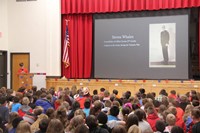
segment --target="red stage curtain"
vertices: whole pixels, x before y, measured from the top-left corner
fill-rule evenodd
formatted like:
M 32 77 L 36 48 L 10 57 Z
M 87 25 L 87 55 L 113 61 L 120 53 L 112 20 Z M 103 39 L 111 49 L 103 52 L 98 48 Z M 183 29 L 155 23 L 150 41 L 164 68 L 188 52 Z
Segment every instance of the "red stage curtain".
M 62 62 L 62 76 L 64 76 L 68 78 L 90 78 L 91 71 L 92 65 L 92 15 L 66 15 L 62 16 L 62 45 L 63 47 L 65 32 L 66 24 L 65 19 L 69 20 L 69 24 L 68 29 L 69 27 L 69 34 L 70 44 L 69 51 L 70 65 L 67 69 Z
M 133 11 L 146 10 L 152 10 L 169 9 L 182 8 L 199 7 L 200 5 L 200 0 L 61 0 L 61 13 L 64 14 L 77 14 L 92 13 L 96 13 L 115 12 Z

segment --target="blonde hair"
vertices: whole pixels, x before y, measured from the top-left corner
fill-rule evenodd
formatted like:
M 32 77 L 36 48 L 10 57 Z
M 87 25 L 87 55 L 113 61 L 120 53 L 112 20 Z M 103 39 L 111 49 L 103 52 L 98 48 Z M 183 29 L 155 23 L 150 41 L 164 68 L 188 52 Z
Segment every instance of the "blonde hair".
M 78 125 L 83 124 L 84 124 L 84 119 L 81 115 L 77 115 L 76 117 L 75 115 L 73 119 L 72 117 L 72 121 L 71 119 L 70 123 L 67 128 L 67 131 L 71 131 L 77 127 Z
M 128 130 L 128 133 L 141 133 L 141 129 L 136 125 L 132 125 Z
M 169 126 L 174 126 L 176 122 L 176 118 L 175 115 L 171 114 L 168 114 L 166 118 L 166 121 Z
M 22 102 L 23 105 L 28 105 L 30 102 L 29 98 L 27 97 L 23 97 Z
M 86 116 L 86 115 L 82 109 L 79 109 L 75 111 L 74 116 L 76 116 L 81 115 L 85 120 Z
M 186 122 L 186 121 L 189 115 L 190 116 L 191 116 L 191 112 L 194 107 L 193 105 L 187 105 L 185 109 L 185 111 L 183 117 L 184 122 Z
M 16 129 L 16 133 L 32 133 L 31 130 L 30 124 L 28 122 L 22 121 L 21 121 L 17 127 Z

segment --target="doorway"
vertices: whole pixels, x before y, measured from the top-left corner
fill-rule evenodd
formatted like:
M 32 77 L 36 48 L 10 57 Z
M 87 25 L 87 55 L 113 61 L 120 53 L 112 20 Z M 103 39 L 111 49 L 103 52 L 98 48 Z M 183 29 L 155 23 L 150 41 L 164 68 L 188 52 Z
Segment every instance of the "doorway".
M 17 87 L 19 86 L 18 79 L 18 71 L 20 68 L 19 64 L 22 63 L 24 63 L 24 67 L 28 69 L 29 72 L 30 70 L 30 54 L 28 53 L 11 53 L 11 88 L 16 91 L 20 88 Z
M 0 51 L 0 88 L 3 87 L 7 87 L 7 51 Z

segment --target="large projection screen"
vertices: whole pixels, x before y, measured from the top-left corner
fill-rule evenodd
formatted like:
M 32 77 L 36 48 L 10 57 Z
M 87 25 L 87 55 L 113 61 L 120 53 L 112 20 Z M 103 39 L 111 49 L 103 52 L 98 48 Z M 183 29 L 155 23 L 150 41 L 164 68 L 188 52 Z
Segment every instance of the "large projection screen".
M 94 78 L 107 78 L 130 79 L 189 79 L 189 58 L 188 47 L 189 19 L 189 15 L 187 12 L 186 14 L 170 15 L 154 16 L 150 16 L 122 17 L 104 17 L 98 16 L 94 17 Z

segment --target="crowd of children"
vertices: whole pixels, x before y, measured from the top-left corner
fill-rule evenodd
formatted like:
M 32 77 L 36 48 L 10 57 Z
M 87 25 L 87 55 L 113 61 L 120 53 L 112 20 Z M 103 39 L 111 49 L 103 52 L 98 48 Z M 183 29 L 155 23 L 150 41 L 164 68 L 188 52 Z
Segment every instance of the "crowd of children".
M 30 91 L 22 87 L 16 92 L 10 89 L 3 87 L 0 90 L 0 133 L 154 133 L 200 133 L 200 108 L 199 104 L 200 96 L 199 92 L 192 90 L 184 95 L 177 95 L 175 90 L 171 90 L 169 96 L 163 88 L 157 97 L 155 93 L 145 93 L 145 89 L 141 88 L 136 94 L 132 94 L 131 91 L 124 92 L 122 96 L 119 96 L 117 90 L 110 92 L 103 88 L 100 88 L 100 92 L 94 89 L 93 94 L 89 93 L 89 87 L 84 87 L 77 89 L 76 85 L 69 88 L 59 88 L 57 92 L 53 87 L 48 89 L 44 88 L 38 89 L 34 85 Z

